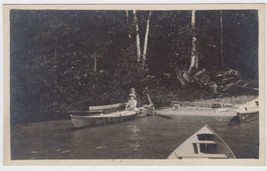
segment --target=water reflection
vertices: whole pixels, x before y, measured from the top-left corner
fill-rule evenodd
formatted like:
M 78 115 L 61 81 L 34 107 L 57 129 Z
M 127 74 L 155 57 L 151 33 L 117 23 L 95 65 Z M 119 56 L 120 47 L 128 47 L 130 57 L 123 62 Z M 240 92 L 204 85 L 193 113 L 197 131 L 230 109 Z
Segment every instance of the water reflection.
M 138 141 L 142 139 L 145 137 L 143 137 L 139 134 L 141 130 L 140 131 L 140 127 L 139 129 L 136 124 L 132 123 L 134 124 L 131 124 L 127 125 L 127 129 L 129 130 L 129 144 L 128 142 L 129 147 L 133 149 L 134 150 L 138 150 L 139 146 L 140 148 L 140 142 Z

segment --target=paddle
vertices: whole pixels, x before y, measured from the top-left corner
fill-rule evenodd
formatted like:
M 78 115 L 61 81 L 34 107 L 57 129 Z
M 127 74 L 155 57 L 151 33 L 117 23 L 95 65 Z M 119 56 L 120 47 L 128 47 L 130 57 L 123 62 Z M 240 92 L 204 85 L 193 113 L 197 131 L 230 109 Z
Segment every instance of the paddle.
M 149 105 L 152 105 L 152 111 L 153 109 L 152 113 L 153 111 L 152 116 L 157 116 L 167 119 L 172 119 L 172 117 L 170 116 L 159 114 L 155 113 L 155 108 L 151 99 L 148 93 L 146 92 L 147 97 L 149 102 Z

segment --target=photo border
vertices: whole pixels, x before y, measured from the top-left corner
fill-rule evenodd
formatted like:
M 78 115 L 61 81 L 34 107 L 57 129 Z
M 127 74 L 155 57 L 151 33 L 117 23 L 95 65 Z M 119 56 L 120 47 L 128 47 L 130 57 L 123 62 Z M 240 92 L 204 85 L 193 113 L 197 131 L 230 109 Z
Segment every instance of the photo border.
M 121 160 L 117 159 L 103 160 L 11 160 L 10 127 L 10 73 L 9 69 L 10 63 L 10 24 L 9 17 L 11 9 L 38 10 L 44 10 L 48 9 L 59 10 L 135 10 L 211 10 L 249 10 L 251 9 L 258 10 L 259 28 L 259 96 L 260 104 L 266 104 L 266 53 L 265 49 L 266 45 L 266 4 L 245 4 L 229 3 L 227 4 L 148 4 L 92 4 L 88 5 L 72 4 L 61 5 L 57 4 L 20 5 L 4 4 L 3 6 L 4 38 L 3 42 L 4 46 L 4 102 L 4 120 L 3 118 L 4 126 L 3 144 L 4 146 L 3 153 L 4 165 L 9 166 L 78 166 L 155 166 L 262 166 L 266 165 L 266 109 L 265 105 L 260 105 L 259 128 L 259 159 L 218 159 L 214 160 L 208 159 L 194 160 L 194 164 L 192 165 L 192 160 L 176 160 L 156 159 L 158 160 L 151 159 L 147 160 L 139 159 Z

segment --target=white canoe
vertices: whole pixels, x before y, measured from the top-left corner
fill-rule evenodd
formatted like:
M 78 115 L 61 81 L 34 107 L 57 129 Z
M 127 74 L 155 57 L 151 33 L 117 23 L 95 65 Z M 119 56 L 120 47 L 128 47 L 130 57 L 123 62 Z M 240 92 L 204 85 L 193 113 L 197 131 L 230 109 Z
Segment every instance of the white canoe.
M 74 115 L 71 114 L 70 116 L 73 124 L 75 128 L 87 127 L 88 126 L 104 124 L 110 123 L 123 121 L 133 119 L 138 117 L 142 117 L 146 116 L 147 113 L 151 107 L 151 105 L 146 105 L 148 106 L 140 107 L 133 111 L 128 110 L 122 111 L 118 111 L 106 114 L 100 114 L 84 116 Z
M 256 98 L 256 99 L 249 102 L 241 106 L 237 109 L 237 116 L 239 120 L 239 123 L 252 121 L 253 120 L 258 119 L 259 115 L 259 98 Z
M 232 151 L 219 135 L 218 135 L 210 128 L 206 125 L 203 127 L 195 133 L 184 142 L 169 155 L 168 159 L 183 159 L 194 158 L 201 159 L 199 158 L 214 159 L 221 159 L 236 158 L 233 152 Z

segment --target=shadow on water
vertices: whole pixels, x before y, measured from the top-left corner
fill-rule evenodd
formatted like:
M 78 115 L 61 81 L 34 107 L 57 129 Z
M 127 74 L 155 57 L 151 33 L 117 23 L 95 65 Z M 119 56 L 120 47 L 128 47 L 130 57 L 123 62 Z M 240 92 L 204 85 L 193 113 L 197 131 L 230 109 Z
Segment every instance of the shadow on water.
M 240 124 L 240 120 L 238 116 L 236 116 L 238 115 L 234 116 L 229 122 L 230 127 L 231 125 L 235 125 Z

